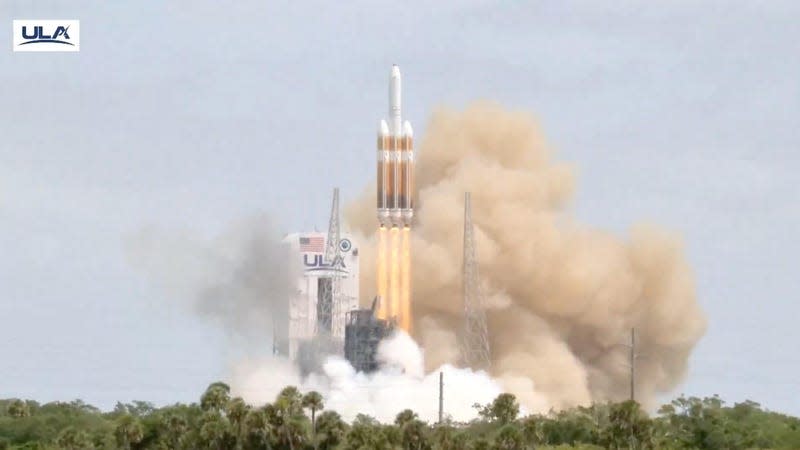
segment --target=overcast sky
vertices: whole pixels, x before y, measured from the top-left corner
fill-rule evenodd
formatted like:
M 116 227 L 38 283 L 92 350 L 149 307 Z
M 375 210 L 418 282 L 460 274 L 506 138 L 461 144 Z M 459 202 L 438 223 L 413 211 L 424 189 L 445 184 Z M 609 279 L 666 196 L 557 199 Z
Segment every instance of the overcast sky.
M 727 401 L 756 400 L 771 409 L 800 414 L 800 339 L 798 295 L 800 132 L 800 3 L 793 1 L 746 2 L 547 1 L 535 2 L 350 2 L 184 1 L 0 1 L 0 36 L 7 40 L 0 61 L 0 396 L 47 400 L 79 398 L 107 409 L 118 400 L 195 401 L 208 383 L 225 375 L 230 356 L 221 331 L 175 307 L 126 261 L 123 240 L 150 224 L 213 236 L 230 222 L 264 212 L 279 217 L 287 230 L 325 227 L 331 186 L 340 185 L 344 199 L 353 199 L 374 176 L 374 138 L 378 119 L 385 115 L 388 68 L 395 62 L 404 69 L 404 113 L 420 135 L 433 108 L 443 104 L 457 107 L 484 98 L 536 114 L 559 159 L 572 163 L 580 174 L 574 209 L 580 220 L 621 234 L 638 221 L 658 222 L 683 235 L 696 275 L 699 299 L 709 318 L 709 330 L 692 356 L 688 379 L 674 394 L 721 395 Z M 11 53 L 11 19 L 81 19 L 81 53 Z

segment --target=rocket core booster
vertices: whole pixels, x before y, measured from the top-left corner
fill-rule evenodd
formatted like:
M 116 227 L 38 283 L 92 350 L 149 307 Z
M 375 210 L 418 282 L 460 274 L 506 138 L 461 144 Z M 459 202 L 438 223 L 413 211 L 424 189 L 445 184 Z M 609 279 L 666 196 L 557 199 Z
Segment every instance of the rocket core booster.
M 401 75 L 397 65 L 393 65 L 390 76 L 389 91 L 389 122 L 382 119 L 379 126 L 377 147 L 378 151 L 377 160 L 377 208 L 379 224 L 384 227 L 410 227 L 413 216 L 414 150 L 413 145 L 413 132 L 409 121 L 403 122 L 401 114 Z

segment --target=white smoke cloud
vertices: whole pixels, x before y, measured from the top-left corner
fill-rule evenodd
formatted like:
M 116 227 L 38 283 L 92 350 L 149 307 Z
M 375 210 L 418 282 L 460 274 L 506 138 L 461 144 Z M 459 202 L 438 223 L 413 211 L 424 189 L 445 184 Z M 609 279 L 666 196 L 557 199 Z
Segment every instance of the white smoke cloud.
M 391 422 L 401 410 L 410 409 L 416 412 L 423 421 L 435 422 L 438 418 L 439 373 L 443 373 L 444 385 L 444 414 L 457 421 L 468 421 L 476 417 L 476 412 L 472 405 L 489 403 L 503 391 L 498 383 L 489 377 L 485 372 L 459 368 L 446 364 L 426 374 L 424 370 L 424 358 L 423 351 L 410 336 L 400 331 L 380 344 L 378 351 L 381 364 L 381 369 L 371 374 L 357 373 L 348 362 L 338 357 L 329 357 L 323 365 L 322 374 L 312 374 L 303 380 L 294 366 L 285 358 L 271 358 L 258 361 L 248 361 L 234 368 L 231 383 L 232 392 L 255 404 L 261 404 L 273 401 L 280 390 L 287 385 L 297 386 L 303 393 L 314 389 L 323 395 L 326 409 L 336 410 L 346 420 L 352 420 L 358 414 L 368 414 L 383 422 Z
M 287 254 L 274 221 L 263 216 L 237 222 L 215 238 L 209 239 L 183 231 L 178 232 L 150 227 L 129 238 L 126 242 L 131 263 L 167 292 L 176 301 L 212 324 L 225 330 L 235 354 L 247 356 L 233 363 L 229 382 L 233 392 L 253 404 L 271 403 L 283 387 L 294 385 L 304 392 L 315 390 L 323 395 L 326 408 L 336 410 L 348 421 L 361 412 L 390 423 L 402 409 L 413 409 L 424 420 L 435 421 L 438 417 L 439 372 L 444 373 L 445 413 L 455 420 L 466 421 L 475 417 L 474 403 L 488 403 L 503 391 L 487 374 L 444 364 L 426 373 L 424 352 L 408 334 L 398 332 L 380 344 L 377 352 L 381 370 L 371 374 L 357 373 L 347 361 L 339 357 L 327 357 L 321 372 L 302 377 L 297 366 L 287 358 L 268 356 L 274 317 L 286 317 L 285 305 L 295 268 L 286 268 Z

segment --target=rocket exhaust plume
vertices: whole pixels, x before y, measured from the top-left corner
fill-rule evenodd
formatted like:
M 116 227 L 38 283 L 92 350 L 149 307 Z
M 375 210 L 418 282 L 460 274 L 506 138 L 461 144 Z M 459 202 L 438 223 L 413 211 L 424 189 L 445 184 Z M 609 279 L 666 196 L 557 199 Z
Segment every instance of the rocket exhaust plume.
M 420 151 L 423 156 L 418 167 L 418 198 L 409 253 L 413 261 L 413 305 L 414 335 L 425 350 L 427 370 L 458 360 L 457 336 L 464 324 L 460 266 L 461 256 L 462 200 L 465 192 L 472 192 L 473 216 L 492 352 L 492 375 L 533 410 L 541 409 L 543 397 L 547 407 L 560 408 L 597 401 L 626 399 L 629 392 L 626 340 L 631 328 L 636 328 L 640 351 L 648 356 L 637 361 L 637 400 L 651 405 L 657 393 L 672 390 L 686 374 L 689 353 L 705 331 L 705 319 L 696 300 L 692 275 L 678 238 L 653 226 L 633 226 L 624 239 L 580 224 L 570 217 L 567 206 L 574 189 L 572 168 L 550 160 L 550 151 L 534 121 L 528 114 L 508 111 L 494 104 L 478 103 L 461 112 L 445 109 L 435 112 L 428 125 Z M 350 225 L 368 237 L 374 229 L 374 208 L 369 195 L 349 207 L 347 214 Z M 373 251 L 374 240 L 361 244 L 365 254 Z M 371 274 L 363 274 L 362 281 L 374 280 Z M 362 292 L 370 292 L 372 286 L 362 285 Z
M 401 309 L 398 316 L 403 320 L 399 325 L 404 330 L 410 333 L 412 329 L 411 300 L 411 262 L 410 241 L 411 229 L 408 227 L 404 227 L 401 232 L 400 263 L 400 272 L 401 288 L 400 299 Z
M 399 316 L 400 306 L 400 289 L 401 291 L 399 275 L 399 238 L 398 228 L 392 227 L 390 231 L 390 247 L 391 245 L 389 270 L 390 279 L 389 293 L 390 307 L 390 312 L 393 318 Z

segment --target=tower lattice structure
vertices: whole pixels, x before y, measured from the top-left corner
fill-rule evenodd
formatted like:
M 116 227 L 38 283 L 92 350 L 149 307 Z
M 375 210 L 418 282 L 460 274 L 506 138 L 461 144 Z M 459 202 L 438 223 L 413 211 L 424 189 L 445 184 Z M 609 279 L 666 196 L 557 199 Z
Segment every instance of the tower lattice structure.
M 327 353 L 339 353 L 343 352 L 341 344 L 344 338 L 344 327 L 345 315 L 341 287 L 342 272 L 340 271 L 342 259 L 340 246 L 341 236 L 339 209 L 339 188 L 334 188 L 332 204 L 323 262 L 328 269 L 324 276 L 318 277 L 318 296 L 316 312 L 316 327 L 315 332 L 316 340 L 326 348 L 317 350 Z
M 462 354 L 465 364 L 469 367 L 480 369 L 488 369 L 490 365 L 490 349 L 483 295 L 480 283 L 478 265 L 476 257 L 474 230 L 471 214 L 471 202 L 470 195 L 468 191 L 465 195 L 464 216 L 463 267 L 463 291 L 465 326 L 462 338 Z

